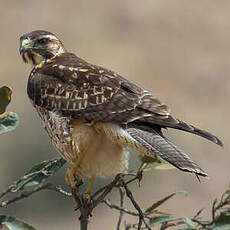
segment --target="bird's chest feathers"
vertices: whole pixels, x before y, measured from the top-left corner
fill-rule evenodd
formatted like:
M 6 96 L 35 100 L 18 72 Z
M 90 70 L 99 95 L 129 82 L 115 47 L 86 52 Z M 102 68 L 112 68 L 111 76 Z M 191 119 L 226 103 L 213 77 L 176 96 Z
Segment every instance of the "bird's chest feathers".
M 124 172 L 128 169 L 128 152 L 126 148 L 116 141 L 110 138 L 105 131 L 105 129 L 101 126 L 101 122 L 88 123 L 83 120 L 72 120 L 73 129 L 71 134 L 75 143 L 78 147 L 80 152 L 84 154 L 84 157 L 81 163 L 80 167 L 84 173 L 90 176 L 109 176 Z M 110 126 L 109 123 L 102 124 L 106 126 Z
M 84 153 L 84 157 L 80 165 L 81 170 L 87 175 L 106 176 L 114 175 L 115 174 L 126 171 L 128 163 L 128 150 L 112 136 L 113 125 L 106 124 L 104 128 L 99 122 L 89 123 L 82 119 L 73 119 L 59 115 L 58 113 L 48 111 L 35 106 L 43 122 L 43 125 L 54 145 L 58 150 L 64 159 L 66 159 L 70 164 L 74 164 L 80 155 Z

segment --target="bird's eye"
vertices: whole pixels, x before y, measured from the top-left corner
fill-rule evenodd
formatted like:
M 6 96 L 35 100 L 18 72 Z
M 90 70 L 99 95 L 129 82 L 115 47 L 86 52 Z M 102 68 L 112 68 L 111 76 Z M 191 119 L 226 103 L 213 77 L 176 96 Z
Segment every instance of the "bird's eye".
M 37 42 L 40 44 L 47 44 L 49 40 L 48 38 L 40 38 L 42 39 L 38 39 Z

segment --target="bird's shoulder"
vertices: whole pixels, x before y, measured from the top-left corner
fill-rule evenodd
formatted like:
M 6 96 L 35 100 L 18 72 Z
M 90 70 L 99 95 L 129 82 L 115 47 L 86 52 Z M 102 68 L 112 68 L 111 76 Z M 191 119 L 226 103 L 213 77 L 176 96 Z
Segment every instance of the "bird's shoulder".
M 32 72 L 32 77 L 35 78 L 39 76 L 48 76 L 48 78 L 44 78 L 45 81 L 50 79 L 55 80 L 60 80 L 60 82 L 68 84 L 72 84 L 76 87 L 81 88 L 87 85 L 101 86 L 105 86 L 113 88 L 117 88 L 121 83 L 123 78 L 114 72 L 102 67 L 94 65 L 78 57 L 72 53 L 64 53 L 54 58 L 47 60 L 36 67 Z

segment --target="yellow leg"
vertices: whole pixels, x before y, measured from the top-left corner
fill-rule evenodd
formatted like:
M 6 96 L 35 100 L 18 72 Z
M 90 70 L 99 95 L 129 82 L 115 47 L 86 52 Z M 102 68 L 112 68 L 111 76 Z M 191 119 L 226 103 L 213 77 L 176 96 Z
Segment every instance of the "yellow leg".
M 91 203 L 91 197 L 93 186 L 95 180 L 95 176 L 93 176 L 89 178 L 88 187 L 86 193 L 84 194 L 84 198 L 88 200 L 88 204 Z
M 84 177 L 82 173 L 80 172 L 79 167 L 84 157 L 84 153 L 81 153 L 79 157 L 77 159 L 75 163 L 67 169 L 67 170 L 65 178 L 67 185 L 71 187 L 73 190 L 76 186 L 75 175 L 79 180 L 80 181 L 84 182 Z
M 76 166 L 74 165 L 72 166 L 67 169 L 65 178 L 67 185 L 73 189 L 77 188 L 76 187 L 76 183 L 75 176 L 79 179 L 77 180 L 84 182 L 84 177 L 78 168 L 74 167 Z
M 88 186 L 86 194 L 89 196 L 91 196 L 94 182 L 95 180 L 95 176 L 91 176 L 93 177 L 90 177 Z

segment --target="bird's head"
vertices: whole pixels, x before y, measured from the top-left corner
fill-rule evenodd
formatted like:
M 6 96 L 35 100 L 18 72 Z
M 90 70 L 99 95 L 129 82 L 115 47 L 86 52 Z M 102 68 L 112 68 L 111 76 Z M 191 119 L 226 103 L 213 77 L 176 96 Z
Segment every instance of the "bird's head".
M 40 64 L 41 62 L 45 60 L 50 59 L 65 52 L 67 52 L 66 51 L 63 45 L 59 39 L 53 34 L 47 31 L 40 30 L 36 30 L 29 33 L 27 33 L 20 37 L 20 53 L 25 63 L 29 63 L 33 66 Z

